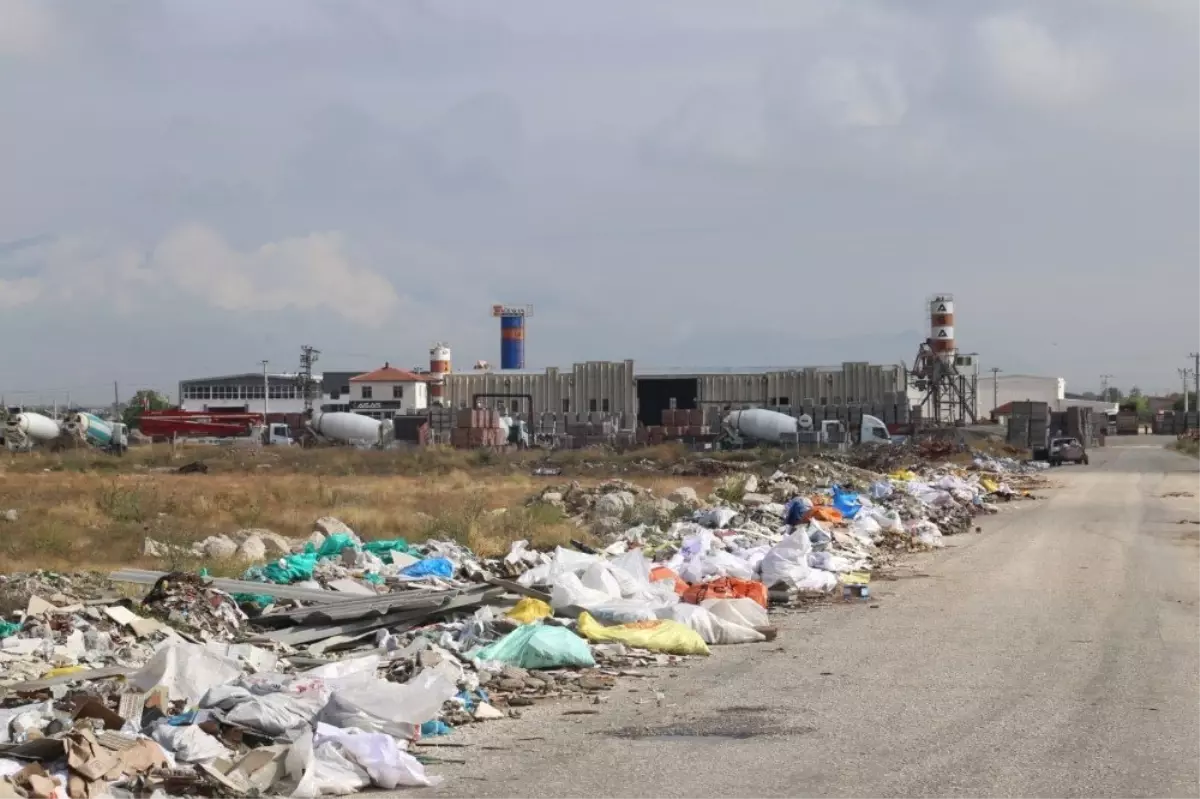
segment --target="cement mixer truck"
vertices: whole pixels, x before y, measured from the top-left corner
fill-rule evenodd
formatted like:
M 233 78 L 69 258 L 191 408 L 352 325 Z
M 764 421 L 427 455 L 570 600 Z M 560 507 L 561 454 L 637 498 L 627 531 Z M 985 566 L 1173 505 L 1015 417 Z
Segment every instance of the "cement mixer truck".
M 723 420 L 724 430 L 730 435 L 743 440 L 773 444 L 781 444 L 787 442 L 803 442 L 825 445 L 850 444 L 891 444 L 891 436 L 885 423 L 876 417 L 864 413 L 857 429 L 847 431 L 845 426 L 840 420 L 825 420 L 817 427 L 806 414 L 798 417 L 762 408 L 731 411 Z
M 128 434 L 124 423 L 106 421 L 93 414 L 81 412 L 67 414 L 61 425 L 63 436 L 77 442 L 120 454 L 128 448 Z
M 39 444 L 44 445 L 57 439 L 61 434 L 59 423 L 49 417 L 30 411 L 26 411 L 10 416 L 4 428 L 4 442 L 9 451 L 27 451 Z
M 330 412 L 314 411 L 308 422 L 309 429 L 318 437 L 327 441 L 361 446 L 382 448 L 392 441 L 394 433 L 393 422 L 375 419 L 360 414 L 345 412 Z

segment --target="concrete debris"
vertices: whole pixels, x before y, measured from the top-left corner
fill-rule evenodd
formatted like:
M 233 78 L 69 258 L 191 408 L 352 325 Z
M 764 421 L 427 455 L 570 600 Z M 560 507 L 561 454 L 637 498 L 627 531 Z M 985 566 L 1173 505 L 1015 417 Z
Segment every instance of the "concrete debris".
M 13 523 L 17 522 L 19 519 L 19 512 L 15 509 L 7 509 L 4 513 L 2 517 L 6 522 Z
M 914 459 L 883 473 L 835 456 L 791 460 L 769 475 L 732 471 L 720 460 L 710 473 L 725 476 L 712 496 L 702 500 L 692 487 L 675 488 L 666 498 L 623 480 L 546 487 L 527 502 L 556 506 L 600 541 L 542 552 L 519 540 L 501 558 L 482 558 L 455 541 L 362 540 L 341 520 L 323 516 L 308 540 L 291 540 L 262 529 L 248 529 L 181 547 L 146 539 L 146 555 L 254 562 L 240 580 L 213 580 L 188 570 L 154 574 L 128 568 L 104 578 L 43 572 L 0 576 L 0 722 L 0 796 L 203 795 L 314 795 L 437 784 L 413 751 L 424 740 L 453 733 L 454 727 L 519 716 L 522 708 L 553 700 L 586 704 L 563 712 L 588 715 L 622 675 L 639 676 L 707 654 L 710 646 L 748 646 L 777 638 L 768 616 L 772 605 L 822 599 L 862 603 L 872 575 L 889 569 L 901 553 L 941 546 L 945 537 L 971 529 L 971 519 L 1029 494 L 1040 479 L 1022 464 L 980 456 L 967 468 Z M 137 585 L 150 588 L 139 601 L 127 598 Z

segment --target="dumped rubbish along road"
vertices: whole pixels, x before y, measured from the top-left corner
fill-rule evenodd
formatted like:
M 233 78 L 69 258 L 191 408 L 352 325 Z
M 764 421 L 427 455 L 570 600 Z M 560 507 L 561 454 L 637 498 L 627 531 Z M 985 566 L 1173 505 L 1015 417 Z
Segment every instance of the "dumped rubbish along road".
M 741 648 L 748 659 L 780 632 L 770 616 L 789 607 L 846 602 L 867 614 L 871 576 L 886 577 L 908 554 L 943 547 L 947 538 L 973 532 L 976 518 L 1011 511 L 1045 485 L 1044 466 L 962 452 L 971 463 L 931 460 L 912 450 L 884 474 L 837 458 L 786 458 L 776 469 L 728 475 L 702 500 L 693 487 L 678 487 L 665 498 L 625 480 L 546 487 L 526 499 L 531 513 L 569 513 L 581 539 L 549 552 L 515 540 L 504 557 L 482 557 L 453 539 L 362 538 L 339 519 L 322 515 L 307 539 L 288 539 L 268 529 L 248 529 L 191 541 L 144 540 L 146 558 L 247 562 L 240 579 L 212 579 L 193 570 L 152 571 L 126 568 L 108 575 L 41 571 L 0 575 L 0 795 L 75 797 L 108 793 L 308 797 L 441 784 L 440 768 L 467 762 L 444 754 L 467 727 L 511 720 L 550 705 L 573 717 L 603 715 L 607 695 L 625 680 L 648 681 L 659 671 L 675 673 L 723 648 Z M 752 718 L 714 718 L 626 729 L 624 738 L 755 738 L 775 729 Z M 646 702 L 662 709 L 667 695 L 657 688 Z
M 944 551 L 910 558 L 894 580 L 872 582 L 872 609 L 840 602 L 812 613 L 772 614 L 780 632 L 773 642 L 715 649 L 710 657 L 618 685 L 597 715 L 564 715 L 565 703 L 528 709 L 523 718 L 463 730 L 450 740 L 470 745 L 442 751 L 466 763 L 441 767 L 442 787 L 405 792 L 405 796 L 930 796 L 1197 796 L 1200 755 L 1196 714 L 1198 694 L 1197 585 L 1200 538 L 1196 526 L 1176 523 L 1198 515 L 1195 498 L 1163 495 L 1196 490 L 1197 461 L 1159 447 L 1116 445 L 1095 451 L 1091 467 L 1056 471 L 1045 499 L 983 521 L 984 534 L 953 536 Z

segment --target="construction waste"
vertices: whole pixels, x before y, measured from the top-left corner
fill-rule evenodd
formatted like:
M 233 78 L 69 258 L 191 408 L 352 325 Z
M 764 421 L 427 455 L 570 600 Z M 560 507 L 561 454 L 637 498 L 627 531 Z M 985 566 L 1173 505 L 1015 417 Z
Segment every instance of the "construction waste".
M 710 648 L 773 640 L 769 609 L 782 603 L 868 596 L 870 576 L 905 551 L 932 548 L 1005 500 L 1026 496 L 1033 483 L 1018 464 L 980 459 L 969 469 L 928 467 L 882 474 L 819 458 L 790 462 L 768 477 L 730 474 L 708 499 L 682 488 L 663 498 L 623 481 L 547 488 L 529 500 L 563 507 L 600 543 L 542 552 L 519 540 L 503 558 L 483 559 L 454 541 L 363 540 L 337 519 L 323 517 L 305 542 L 257 530 L 200 541 L 188 554 L 215 558 L 258 556 L 240 580 L 126 569 L 108 576 L 35 573 L 0 576 L 0 796 L 71 797 L 174 795 L 313 797 L 439 783 L 428 744 L 459 726 L 521 716 L 521 708 L 549 700 L 596 701 L 619 677 L 709 654 Z M 173 547 L 148 540 L 145 551 L 167 558 Z

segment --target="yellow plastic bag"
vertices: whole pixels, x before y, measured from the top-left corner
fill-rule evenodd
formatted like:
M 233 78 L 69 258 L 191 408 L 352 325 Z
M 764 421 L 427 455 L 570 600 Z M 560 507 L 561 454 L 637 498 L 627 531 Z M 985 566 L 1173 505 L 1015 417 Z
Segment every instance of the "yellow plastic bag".
M 78 673 L 88 670 L 86 666 L 80 665 L 69 666 L 53 668 L 41 675 L 41 679 L 48 679 Z
M 663 653 L 681 655 L 709 655 L 709 648 L 699 634 L 686 625 L 672 620 L 651 620 L 607 627 L 601 626 L 588 612 L 581 612 L 578 621 L 578 631 L 591 642 L 616 641 L 632 647 Z
M 543 601 L 529 597 L 521 599 L 506 615 L 507 618 L 523 624 L 535 623 L 552 614 L 551 606 Z
M 980 478 L 980 486 L 986 491 L 990 493 L 994 493 L 999 490 L 999 484 L 992 480 L 986 477 Z
M 890 479 L 903 482 L 913 481 L 917 479 L 917 475 L 910 470 L 905 469 L 901 469 L 892 472 L 888 475 Z

